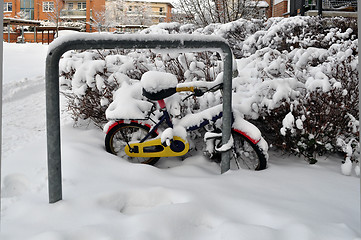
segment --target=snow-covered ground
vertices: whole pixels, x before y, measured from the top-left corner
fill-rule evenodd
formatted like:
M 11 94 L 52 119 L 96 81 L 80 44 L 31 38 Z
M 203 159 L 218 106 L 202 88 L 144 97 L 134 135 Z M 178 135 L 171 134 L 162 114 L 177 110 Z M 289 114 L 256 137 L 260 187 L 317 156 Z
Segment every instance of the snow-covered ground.
M 25 44 L 4 44 L 3 146 L 1 200 L 1 228 L 0 239 L 66 240 L 135 239 L 153 240 L 184 239 L 219 239 L 322 240 L 351 240 L 361 239 L 360 224 L 360 179 L 354 176 L 345 176 L 341 174 L 340 163 L 342 159 L 333 156 L 319 160 L 316 165 L 308 165 L 304 160 L 270 151 L 270 161 L 268 169 L 258 172 L 244 171 L 230 171 L 221 176 L 219 166 L 200 156 L 194 156 L 181 161 L 174 159 L 162 159 L 156 167 L 131 164 L 104 151 L 104 132 L 90 126 L 74 128 L 66 113 L 62 115 L 63 200 L 54 204 L 48 204 L 45 125 L 44 59 L 47 45 Z

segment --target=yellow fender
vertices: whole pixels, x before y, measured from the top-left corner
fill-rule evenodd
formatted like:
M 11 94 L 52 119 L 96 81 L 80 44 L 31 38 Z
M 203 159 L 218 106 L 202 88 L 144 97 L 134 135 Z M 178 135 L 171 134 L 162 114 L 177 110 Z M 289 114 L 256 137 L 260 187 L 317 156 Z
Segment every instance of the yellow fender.
M 133 157 L 165 157 L 182 156 L 186 154 L 189 150 L 189 143 L 185 140 L 177 136 L 174 136 L 170 146 L 163 145 L 160 138 L 154 139 L 140 143 L 131 143 L 125 147 L 124 151 L 128 156 Z

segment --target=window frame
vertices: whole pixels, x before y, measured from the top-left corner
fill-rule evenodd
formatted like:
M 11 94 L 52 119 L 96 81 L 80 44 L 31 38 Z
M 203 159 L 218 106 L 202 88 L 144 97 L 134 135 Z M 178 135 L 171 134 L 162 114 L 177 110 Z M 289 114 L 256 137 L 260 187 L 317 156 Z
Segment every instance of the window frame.
M 4 2 L 4 7 L 3 11 L 6 12 L 12 12 L 13 10 L 13 6 L 12 2 Z M 9 10 L 10 7 L 11 10 Z
M 87 6 L 86 7 L 86 2 L 78 2 L 77 4 L 78 10 L 86 10 Z
M 45 1 L 47 2 L 43 2 L 43 12 L 54 12 L 54 2 L 52 1 Z

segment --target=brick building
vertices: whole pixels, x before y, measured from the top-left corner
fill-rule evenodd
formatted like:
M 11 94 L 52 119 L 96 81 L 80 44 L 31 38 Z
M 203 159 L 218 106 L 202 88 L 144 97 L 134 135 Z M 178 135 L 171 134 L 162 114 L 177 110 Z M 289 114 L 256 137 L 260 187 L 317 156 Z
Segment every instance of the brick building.
M 19 19 L 41 21 L 45 26 L 40 27 L 30 24 L 30 31 L 36 31 L 24 39 L 29 42 L 37 41 L 37 30 L 47 31 L 48 41 L 54 37 L 49 37 L 54 34 L 54 30 L 49 36 L 49 31 L 57 24 L 62 27 L 79 27 L 79 30 L 90 32 L 98 31 L 102 24 L 97 18 L 101 15 L 105 18 L 111 17 L 106 10 L 106 6 L 118 1 L 123 3 L 124 7 L 118 10 L 122 11 L 127 17 L 127 22 L 122 22 L 123 19 L 116 19 L 123 30 L 133 29 L 137 26 L 142 28 L 162 22 L 171 22 L 171 11 L 173 7 L 170 1 L 166 0 L 4 0 L 4 19 L 10 19 L 9 23 L 6 27 L 7 33 L 4 33 L 4 40 L 7 41 L 10 34 L 20 36 L 19 29 L 23 29 L 25 25 L 15 25 L 16 21 L 12 20 Z M 149 10 L 148 19 L 140 24 L 135 20 L 145 14 L 141 11 L 144 6 Z M 16 39 L 17 37 L 12 36 L 11 39 Z M 42 42 L 44 37 L 40 37 Z
M 269 2 L 270 8 L 270 13 L 272 17 L 279 17 L 288 16 L 289 10 L 289 1 L 291 0 L 266 0 Z
M 83 22 L 86 26 L 86 30 L 91 32 L 91 28 L 89 24 L 92 20 L 92 11 L 99 11 L 103 8 L 105 4 L 105 0 L 4 0 L 4 18 L 19 18 L 29 20 L 36 20 L 53 22 L 57 21 L 64 21 L 62 20 L 77 22 Z
M 108 21 L 114 19 L 113 27 L 122 32 L 132 32 L 157 24 L 164 22 L 171 22 L 172 18 L 172 12 L 173 6 L 170 0 L 124 0 L 120 1 L 114 0 L 106 0 L 106 5 L 107 15 Z M 115 22 L 117 26 L 114 26 Z
M 269 8 L 267 12 L 267 17 L 286 17 L 298 15 L 319 15 L 318 10 L 319 8 L 317 0 L 264 0 L 269 4 Z M 357 17 L 357 0 L 322 0 L 321 2 L 322 6 L 320 11 L 324 17 L 337 17 L 341 16 L 354 18 Z
M 220 14 L 220 15 L 224 17 L 224 12 L 232 13 L 237 13 L 242 14 L 242 8 L 245 8 L 251 11 L 253 15 L 253 17 L 260 17 L 267 16 L 268 18 L 268 10 L 270 5 L 270 1 L 273 1 L 271 0 L 248 0 L 244 1 L 228 0 L 214 0 L 215 4 L 215 7 Z M 237 16 L 234 17 L 241 17 L 241 15 Z

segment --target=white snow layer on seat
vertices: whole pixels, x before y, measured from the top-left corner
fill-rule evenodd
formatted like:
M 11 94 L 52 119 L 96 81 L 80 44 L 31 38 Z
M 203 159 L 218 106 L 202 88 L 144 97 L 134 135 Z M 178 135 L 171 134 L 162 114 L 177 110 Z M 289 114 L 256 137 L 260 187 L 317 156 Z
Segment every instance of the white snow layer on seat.
M 165 89 L 174 88 L 177 86 L 178 82 L 176 76 L 170 73 L 153 71 L 148 71 L 142 75 L 141 82 L 141 86 L 147 91 L 153 93 L 155 93 Z
M 114 100 L 109 106 L 106 111 L 106 115 L 107 119 L 145 119 L 152 106 L 152 103 L 142 100 L 141 87 L 139 82 L 131 84 L 130 86 L 127 82 L 123 82 L 122 86 L 114 93 Z

